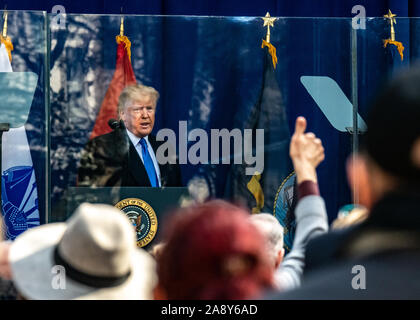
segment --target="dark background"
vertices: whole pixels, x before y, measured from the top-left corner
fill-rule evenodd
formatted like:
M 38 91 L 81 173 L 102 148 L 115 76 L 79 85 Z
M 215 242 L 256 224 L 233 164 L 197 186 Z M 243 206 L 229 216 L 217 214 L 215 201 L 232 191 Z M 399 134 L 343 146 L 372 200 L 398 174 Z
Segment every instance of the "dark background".
M 241 0 L 145 0 L 138 1 L 126 0 L 91 0 L 87 1 L 73 0 L 48 0 L 44 1 L 22 0 L 5 1 L 1 0 L 0 5 L 2 10 L 6 4 L 9 10 L 40 10 L 50 12 L 54 5 L 63 5 L 68 13 L 114 14 L 118 14 L 123 6 L 123 13 L 129 14 L 187 15 L 245 16 L 260 16 L 269 11 L 272 16 L 319 17 L 352 17 L 351 8 L 356 5 L 364 5 L 368 17 L 380 17 L 390 9 L 401 17 L 409 17 L 420 16 L 420 1 L 416 0 L 301 0 L 294 1 L 276 0 L 245 1 Z
M 176 128 L 178 120 L 190 119 L 191 127 L 216 128 L 237 128 L 236 121 L 245 119 L 261 91 L 263 51 L 259 46 L 265 32 L 260 19 L 208 19 L 169 18 L 132 16 L 125 19 L 125 29 L 132 42 L 133 66 L 138 81 L 158 88 L 162 95 L 155 128 Z M 119 16 L 74 16 L 67 17 L 67 29 L 51 32 L 52 46 L 49 63 L 51 74 L 61 74 L 59 89 L 52 88 L 50 96 L 51 116 L 51 181 L 52 205 L 58 202 L 65 189 L 74 185 L 79 153 L 88 139 L 97 112 L 115 68 L 115 36 L 119 30 Z M 330 221 L 334 219 L 339 208 L 351 200 L 345 176 L 345 161 L 351 150 L 351 137 L 332 128 L 300 83 L 300 75 L 331 76 L 351 100 L 350 71 L 350 41 L 351 19 L 287 19 L 279 22 L 271 40 L 277 46 L 279 61 L 276 76 L 283 94 L 291 132 L 297 115 L 304 115 L 308 120 L 308 130 L 316 133 L 326 144 L 326 159 L 319 169 L 321 193 L 326 199 Z M 83 14 L 119 14 L 122 6 L 124 14 L 164 15 L 239 16 L 262 17 L 268 10 L 272 16 L 295 17 L 352 17 L 352 6 L 364 5 L 368 17 L 381 17 L 390 9 L 400 17 L 420 16 L 420 1 L 339 0 L 255 1 L 223 0 L 201 1 L 197 0 L 139 1 L 46 1 L 10 0 L 0 2 L 1 10 L 7 5 L 7 10 L 42 10 L 50 13 L 55 4 L 65 6 L 66 13 Z M 389 36 L 389 27 L 384 18 L 367 21 L 367 29 L 358 33 L 358 81 L 360 114 L 365 118 L 368 103 L 378 86 L 393 68 L 393 60 L 382 46 L 382 40 Z M 14 56 L 21 58 L 22 66 L 18 67 L 17 57 L 12 63 L 14 70 L 31 70 L 42 76 L 43 68 L 42 52 L 32 49 L 33 29 L 25 28 L 22 12 L 9 17 L 9 30 L 15 45 Z M 225 193 L 226 177 L 229 167 L 200 166 L 183 168 L 184 184 L 198 174 L 211 182 L 212 195 L 222 197 Z M 420 25 L 417 20 L 399 19 L 397 26 L 397 39 L 405 44 L 405 62 L 412 62 L 420 56 L 420 48 L 417 44 Z M 208 81 L 213 85 L 211 121 L 201 123 L 200 106 Z M 45 185 L 45 152 L 32 147 L 32 156 L 37 172 L 38 187 Z M 30 116 L 34 128 L 41 127 L 44 131 L 29 135 L 31 146 L 46 145 L 44 140 L 37 141 L 36 137 L 45 137 L 45 128 L 40 123 L 45 119 L 44 115 Z M 95 107 L 87 106 L 85 97 L 92 97 L 91 88 L 96 90 Z M 43 104 L 45 86 L 40 81 L 36 95 Z M 40 25 L 38 16 L 29 16 L 30 22 Z M 42 223 L 46 208 L 40 204 Z M 84 84 L 75 90 L 76 81 Z M 40 200 L 47 196 L 40 191 Z M 90 71 L 95 77 L 88 77 Z

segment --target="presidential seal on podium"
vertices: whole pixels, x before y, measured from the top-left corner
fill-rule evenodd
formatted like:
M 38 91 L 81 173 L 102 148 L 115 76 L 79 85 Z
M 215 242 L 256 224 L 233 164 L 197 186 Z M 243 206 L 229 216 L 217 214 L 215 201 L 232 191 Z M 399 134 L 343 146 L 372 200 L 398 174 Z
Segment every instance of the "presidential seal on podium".
M 149 244 L 153 240 L 156 235 L 158 226 L 158 222 L 156 214 L 153 208 L 146 202 L 140 199 L 134 198 L 128 198 L 118 202 L 115 206 L 118 210 L 119 209 L 125 213 L 132 224 L 134 228 L 136 234 L 138 247 L 143 247 Z

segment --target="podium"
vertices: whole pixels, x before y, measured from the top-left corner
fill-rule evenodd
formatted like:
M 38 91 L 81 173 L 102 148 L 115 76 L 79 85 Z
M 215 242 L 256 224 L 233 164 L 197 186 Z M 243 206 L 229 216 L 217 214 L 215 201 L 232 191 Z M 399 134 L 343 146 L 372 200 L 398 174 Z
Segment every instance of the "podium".
M 161 240 L 163 227 L 165 222 L 173 210 L 179 207 L 184 201 L 190 201 L 190 197 L 187 187 L 181 187 L 152 188 L 148 187 L 104 187 L 100 188 L 82 187 L 69 187 L 66 208 L 66 218 L 70 217 L 80 204 L 84 202 L 109 204 L 116 207 L 125 213 L 132 224 L 137 236 L 137 246 L 141 247 L 146 250 L 150 248 Z

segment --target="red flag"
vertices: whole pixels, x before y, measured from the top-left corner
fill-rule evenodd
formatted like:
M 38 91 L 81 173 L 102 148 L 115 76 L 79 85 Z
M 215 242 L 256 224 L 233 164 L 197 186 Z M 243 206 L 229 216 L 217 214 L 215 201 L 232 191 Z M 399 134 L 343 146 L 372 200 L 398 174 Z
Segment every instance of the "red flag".
M 131 54 L 130 50 L 131 44 L 127 37 L 118 35 L 116 39 L 118 45 L 117 50 L 116 68 L 114 74 L 103 101 L 92 132 L 90 138 L 91 139 L 97 136 L 110 132 L 111 130 L 108 124 L 109 119 L 114 118 L 118 118 L 117 110 L 118 102 L 118 98 L 125 86 L 136 83 L 135 75 L 134 74 L 131 63 Z

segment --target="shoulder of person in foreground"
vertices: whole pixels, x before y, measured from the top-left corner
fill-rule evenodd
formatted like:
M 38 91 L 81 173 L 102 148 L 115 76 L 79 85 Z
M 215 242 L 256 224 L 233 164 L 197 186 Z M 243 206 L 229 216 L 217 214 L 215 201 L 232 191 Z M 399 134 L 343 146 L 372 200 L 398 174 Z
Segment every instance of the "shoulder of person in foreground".
M 420 263 L 420 252 L 407 250 L 405 251 L 387 251 L 348 261 L 334 262 L 321 268 L 310 274 L 305 280 L 301 287 L 296 289 L 285 292 L 270 292 L 263 298 L 269 300 L 347 300 L 384 299 L 398 300 L 401 299 L 420 299 L 420 294 L 418 289 L 420 286 L 420 273 L 418 266 Z
M 353 226 L 343 229 L 331 230 L 328 232 L 312 239 L 310 239 L 307 245 L 307 249 L 305 259 L 305 266 L 304 275 L 317 269 L 325 265 L 327 265 L 335 261 L 337 258 L 338 251 L 340 247 L 348 238 L 353 232 L 353 230 L 358 226 Z

